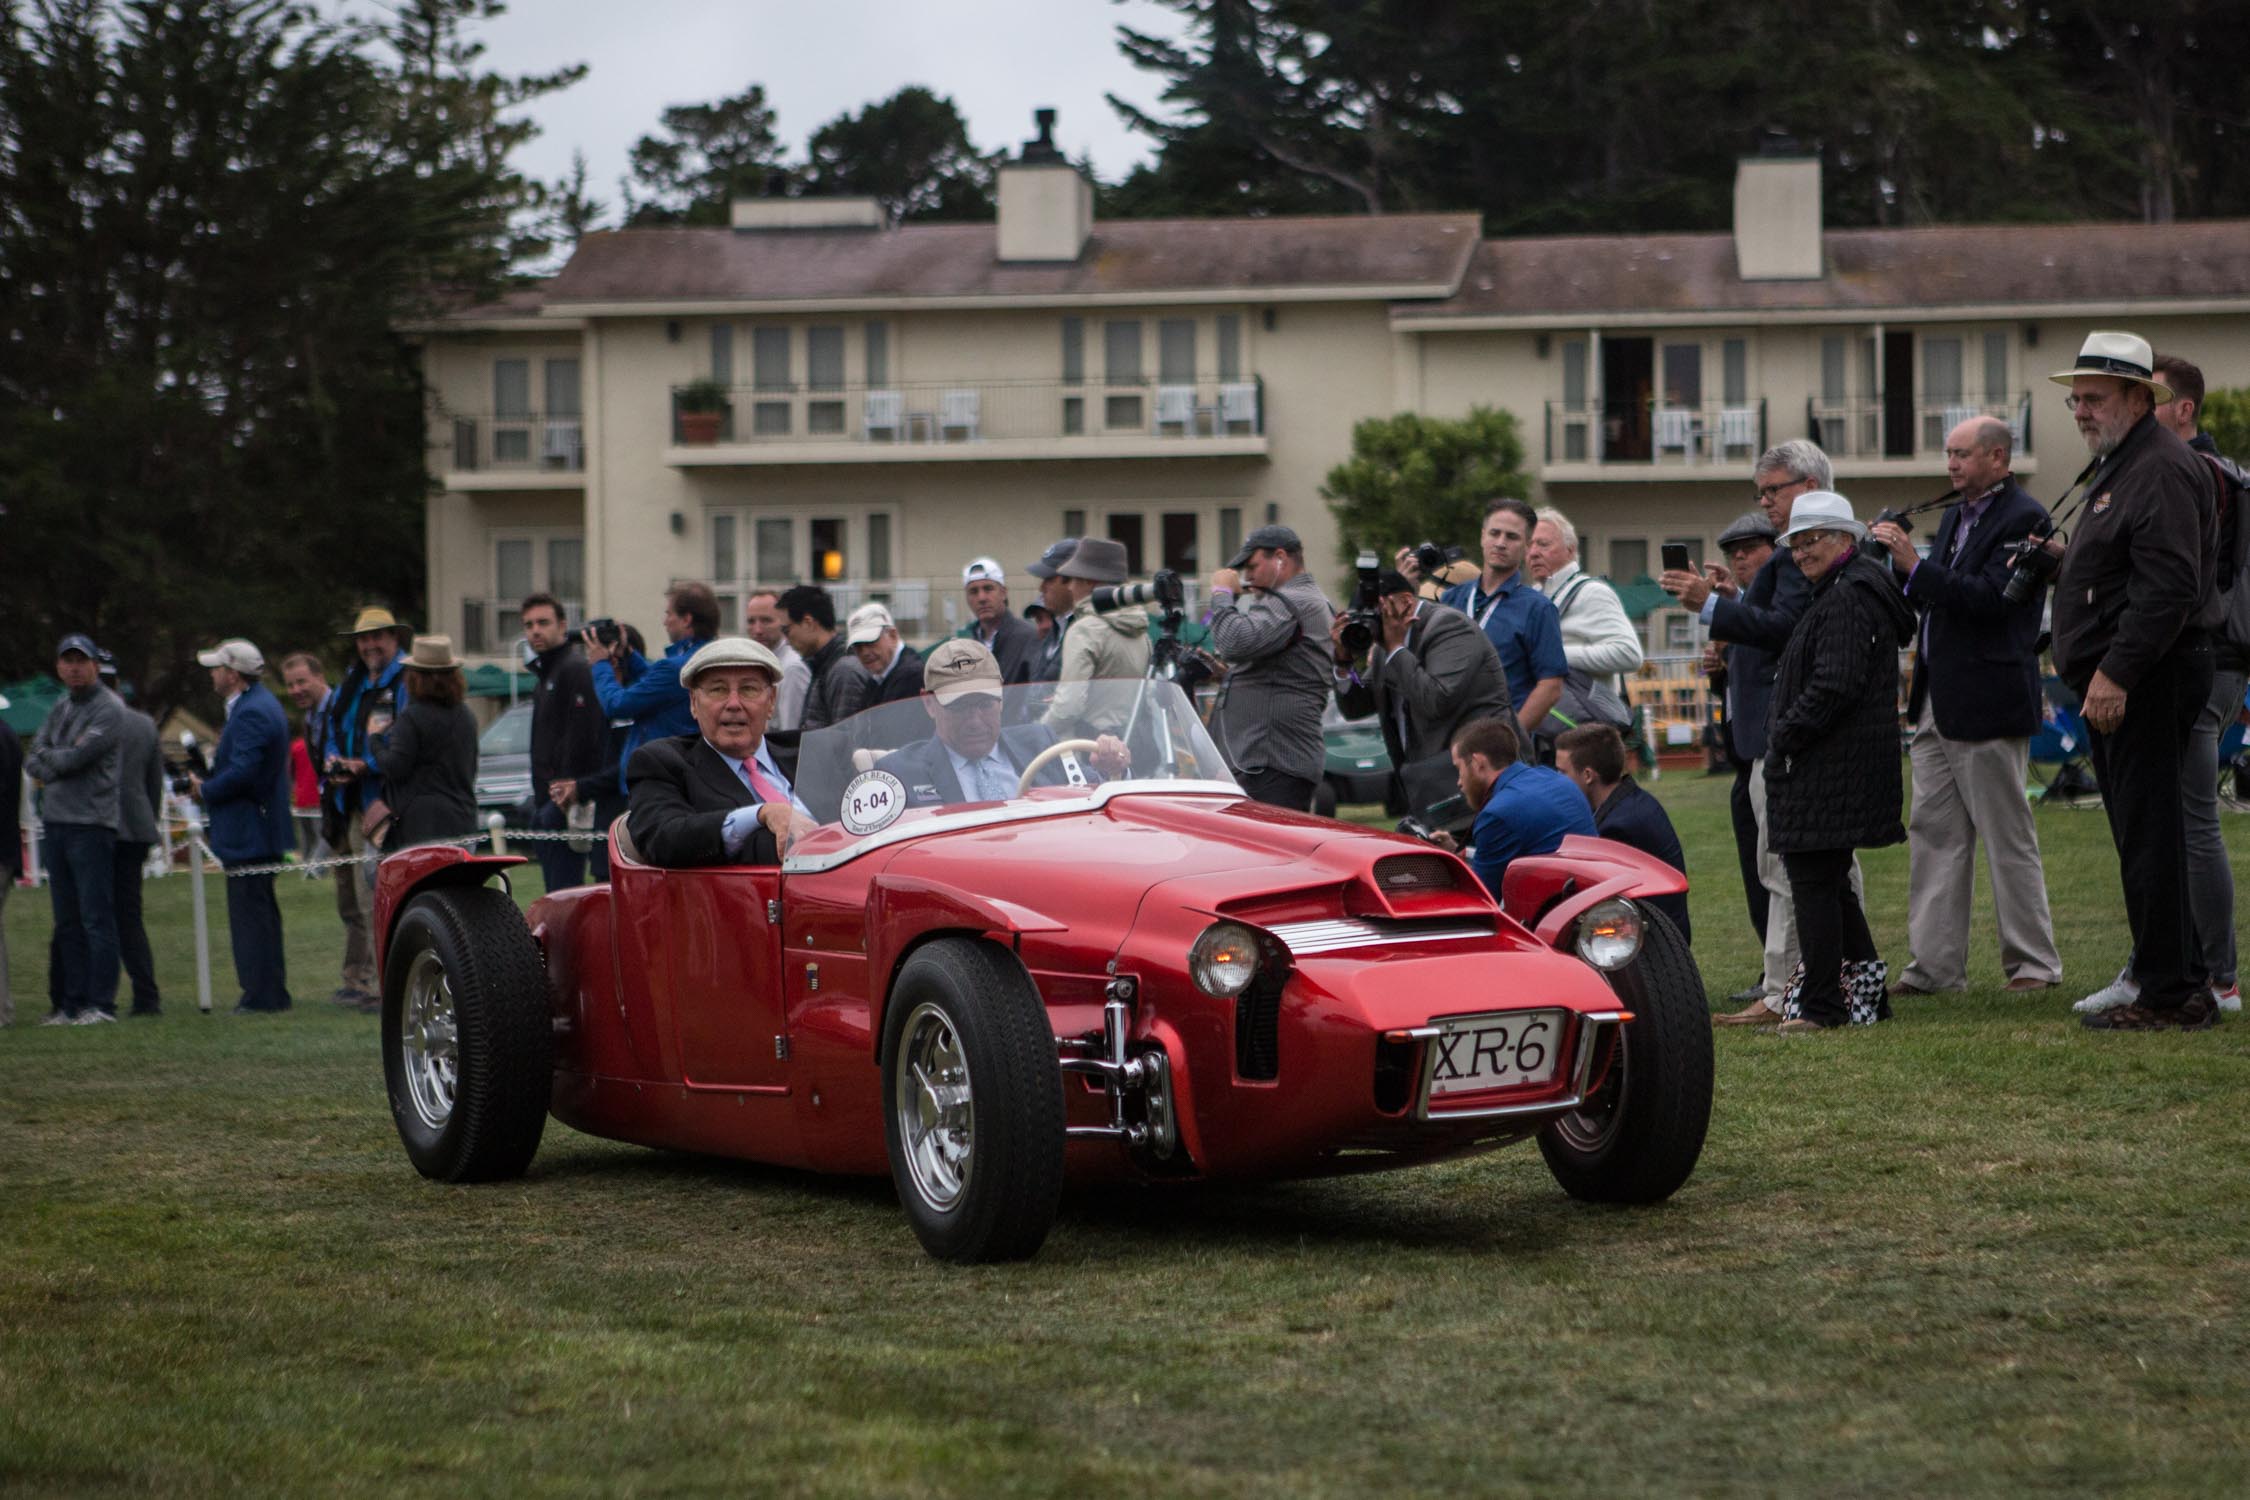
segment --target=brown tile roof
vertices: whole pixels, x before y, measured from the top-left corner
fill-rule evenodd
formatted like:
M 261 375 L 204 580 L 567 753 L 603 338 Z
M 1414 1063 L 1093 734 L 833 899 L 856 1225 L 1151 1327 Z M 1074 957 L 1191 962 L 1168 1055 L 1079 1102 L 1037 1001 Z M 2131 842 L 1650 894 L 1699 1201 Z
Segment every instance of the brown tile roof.
M 2169 224 L 2025 225 L 1829 231 L 1824 237 L 1828 274 L 1819 280 L 1744 282 L 1737 276 L 1732 234 L 1586 236 L 1489 240 L 1481 244 L 1459 293 L 1443 303 L 1407 303 L 1393 310 L 1401 318 L 1473 317 L 1826 309 L 1845 311 L 1993 303 L 2036 304 L 2250 296 L 2250 220 Z
M 546 305 L 623 302 L 842 300 L 987 297 L 1070 297 L 1259 288 L 1269 289 L 1455 287 L 1478 241 L 1481 223 L 1475 214 L 1099 222 L 1075 263 L 1003 264 L 997 260 L 995 224 L 911 225 L 892 230 L 739 232 L 728 229 L 629 229 L 589 234 L 546 289 Z

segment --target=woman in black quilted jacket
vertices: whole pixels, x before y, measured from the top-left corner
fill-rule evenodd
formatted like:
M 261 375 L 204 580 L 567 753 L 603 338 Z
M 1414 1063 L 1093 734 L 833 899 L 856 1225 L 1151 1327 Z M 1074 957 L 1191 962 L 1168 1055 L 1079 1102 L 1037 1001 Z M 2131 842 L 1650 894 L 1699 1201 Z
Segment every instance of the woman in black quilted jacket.
M 1794 629 L 1779 661 L 1772 702 L 1766 770 L 1769 847 L 1781 858 L 1790 882 L 1803 959 L 1802 972 L 1784 999 L 1782 1032 L 1812 1031 L 1888 1018 L 1887 972 L 1849 879 L 1854 849 L 1904 842 L 1897 702 L 1898 652 L 1912 637 L 1914 616 L 1887 568 L 1861 550 L 1868 532 L 1841 495 L 1817 490 L 1796 498 L 1784 539 L 1813 588 L 1813 600 Z

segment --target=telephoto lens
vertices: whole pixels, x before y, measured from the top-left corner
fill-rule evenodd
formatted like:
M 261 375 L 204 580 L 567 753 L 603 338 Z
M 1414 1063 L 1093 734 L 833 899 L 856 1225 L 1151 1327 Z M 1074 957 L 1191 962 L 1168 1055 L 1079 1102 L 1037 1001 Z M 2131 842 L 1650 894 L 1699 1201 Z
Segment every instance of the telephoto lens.
M 2004 601 L 2011 605 L 2022 605 L 2032 600 L 2059 567 L 2059 560 L 2046 550 L 2044 537 L 2033 535 L 2013 544 L 2014 563 L 2003 593 Z

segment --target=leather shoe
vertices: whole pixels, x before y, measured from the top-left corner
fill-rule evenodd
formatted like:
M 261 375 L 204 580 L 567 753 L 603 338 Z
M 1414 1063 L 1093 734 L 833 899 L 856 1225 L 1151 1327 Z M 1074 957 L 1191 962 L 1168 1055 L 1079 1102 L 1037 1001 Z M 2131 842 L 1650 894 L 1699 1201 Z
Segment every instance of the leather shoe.
M 1728 998 L 1730 1004 L 1741 1005 L 1762 1000 L 1766 992 L 1763 984 L 1754 984 L 1731 994 Z
M 1805 1017 L 1798 1017 L 1782 1021 L 1774 1030 L 1777 1034 L 1794 1035 L 1816 1034 L 1840 1028 L 1826 1025 Z
M 1713 1026 L 1750 1026 L 1770 1024 L 1781 1019 L 1779 1010 L 1768 1005 L 1762 997 L 1744 1009 L 1733 1013 L 1717 1015 L 1712 1018 Z
M 1897 983 L 1889 986 L 1889 994 L 1894 997 L 1929 997 L 1937 992 L 1906 983 Z
M 2005 991 L 2011 993 L 2025 993 L 2058 988 L 2059 980 L 2044 980 L 2025 976 L 2009 980 L 2004 986 Z

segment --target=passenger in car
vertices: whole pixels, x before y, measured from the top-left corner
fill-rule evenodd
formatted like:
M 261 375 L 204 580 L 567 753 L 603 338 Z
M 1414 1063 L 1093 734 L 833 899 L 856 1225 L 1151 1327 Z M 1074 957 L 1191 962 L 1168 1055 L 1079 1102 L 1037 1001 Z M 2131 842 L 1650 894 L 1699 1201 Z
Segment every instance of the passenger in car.
M 778 660 L 764 646 L 745 638 L 723 638 L 699 649 L 680 671 L 699 733 L 650 741 L 634 754 L 628 768 L 628 830 L 645 861 L 661 867 L 713 866 L 730 863 L 777 864 L 795 838 L 816 827 L 764 741 L 782 673 Z
M 1002 725 L 1002 676 L 992 652 L 979 642 L 955 638 L 940 644 L 925 661 L 922 700 L 936 728 L 933 737 L 893 752 L 876 763 L 875 769 L 896 776 L 905 789 L 907 808 L 1014 798 L 1023 769 L 1058 738 L 1045 724 Z M 1128 768 L 1131 756 L 1121 739 L 1103 734 L 1088 759 L 1098 778 L 1116 777 Z M 1071 780 L 1060 757 L 1041 769 L 1035 785 L 1062 785 Z

